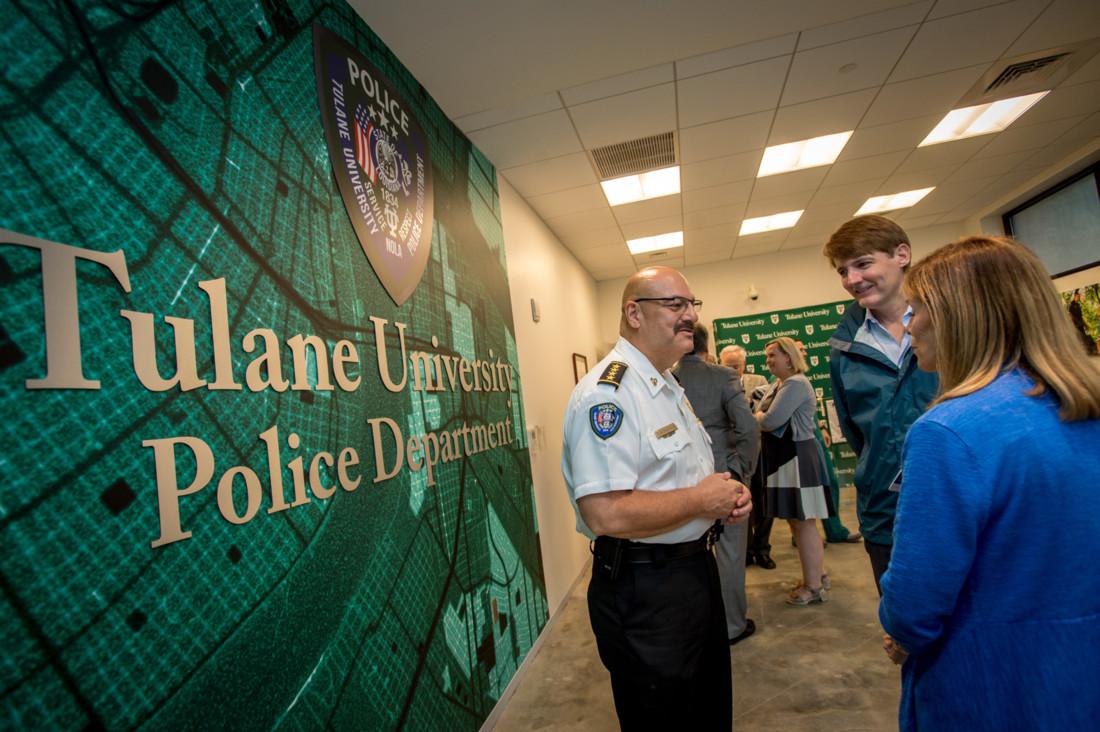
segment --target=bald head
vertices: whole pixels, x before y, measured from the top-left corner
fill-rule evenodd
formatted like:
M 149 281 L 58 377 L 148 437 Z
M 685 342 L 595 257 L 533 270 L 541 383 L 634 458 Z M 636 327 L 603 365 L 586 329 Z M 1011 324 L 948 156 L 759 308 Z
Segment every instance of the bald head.
M 670 267 L 664 266 L 652 266 L 638 271 L 628 279 L 624 288 L 622 299 L 623 303 L 632 298 L 641 296 L 646 297 L 653 296 L 657 287 L 665 280 L 670 278 L 677 281 L 687 283 L 680 272 Z
M 693 350 L 693 328 L 698 319 L 698 313 L 692 303 L 695 299 L 688 283 L 681 273 L 671 267 L 656 266 L 643 269 L 629 278 L 623 290 L 621 306 L 620 334 L 645 354 L 658 370 L 669 369 L 681 356 Z
M 628 279 L 624 287 L 621 302 L 622 312 L 621 329 L 627 327 L 625 308 L 628 302 L 641 297 L 660 297 L 681 294 L 681 287 L 683 292 L 690 292 L 686 280 L 680 272 L 670 267 L 664 266 L 651 266 L 637 272 Z

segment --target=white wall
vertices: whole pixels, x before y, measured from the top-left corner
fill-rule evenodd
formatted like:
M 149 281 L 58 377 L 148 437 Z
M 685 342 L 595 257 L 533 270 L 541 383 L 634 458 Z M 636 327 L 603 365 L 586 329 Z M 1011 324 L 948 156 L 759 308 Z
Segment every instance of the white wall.
M 576 530 L 575 518 L 560 470 L 563 412 L 573 386 L 572 353 L 586 354 L 589 366 L 595 366 L 597 338 L 595 281 L 504 179 L 498 177 L 509 283 L 514 317 L 523 403 L 527 423 L 537 513 L 549 608 L 555 612 L 590 556 L 587 542 Z M 540 323 L 532 322 L 530 299 L 535 298 L 541 310 Z
M 704 302 L 700 320 L 709 326 L 714 319 L 806 306 L 849 298 L 840 285 L 839 278 L 822 255 L 819 246 L 799 249 L 691 267 L 683 269 L 695 295 Z M 598 286 L 599 326 L 601 354 L 609 350 L 617 337 L 619 303 L 625 282 L 625 278 L 601 281 Z M 965 234 L 960 222 L 907 231 L 916 259 L 943 245 Z M 759 291 L 759 298 L 754 301 L 747 296 L 751 284 Z

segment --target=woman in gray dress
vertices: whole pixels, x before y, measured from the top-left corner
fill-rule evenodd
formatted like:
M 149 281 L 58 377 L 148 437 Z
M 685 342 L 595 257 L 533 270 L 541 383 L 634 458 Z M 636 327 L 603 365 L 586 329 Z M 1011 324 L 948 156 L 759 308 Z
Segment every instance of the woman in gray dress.
M 814 521 L 836 515 L 827 484 L 827 479 L 815 438 L 816 400 L 814 390 L 804 375 L 807 365 L 795 342 L 786 336 L 770 341 L 765 348 L 766 366 L 778 380 L 773 389 L 761 402 L 755 415 L 762 431 L 762 458 L 766 480 L 766 515 L 787 520 L 796 539 L 803 574 L 801 583 L 792 590 L 787 599 L 788 605 L 803 606 L 827 601 L 828 578 L 823 565 L 823 543 Z

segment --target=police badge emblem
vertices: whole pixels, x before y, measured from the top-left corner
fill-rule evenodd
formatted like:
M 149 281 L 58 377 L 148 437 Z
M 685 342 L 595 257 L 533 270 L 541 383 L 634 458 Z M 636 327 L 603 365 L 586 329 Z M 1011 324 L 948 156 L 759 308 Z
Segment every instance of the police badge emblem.
M 432 170 L 427 138 L 403 96 L 365 56 L 320 24 L 314 24 L 313 33 L 315 69 L 323 128 L 333 171 L 347 212 L 360 244 L 383 286 L 398 306 L 409 298 L 418 285 L 428 261 L 432 234 L 433 202 Z
M 601 403 L 590 408 L 590 424 L 593 431 L 600 438 L 606 440 L 617 432 L 622 423 L 623 413 L 620 407 L 613 403 Z

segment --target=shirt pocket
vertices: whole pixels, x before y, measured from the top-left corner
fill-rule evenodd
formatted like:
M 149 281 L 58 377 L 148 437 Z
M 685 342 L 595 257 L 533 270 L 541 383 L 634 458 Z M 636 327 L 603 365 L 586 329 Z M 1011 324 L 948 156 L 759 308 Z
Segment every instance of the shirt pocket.
M 656 431 L 652 431 L 647 434 L 648 441 L 658 461 L 675 460 L 678 453 L 682 452 L 688 445 L 688 439 L 684 429 L 678 426 L 674 433 L 661 437 L 657 436 Z

